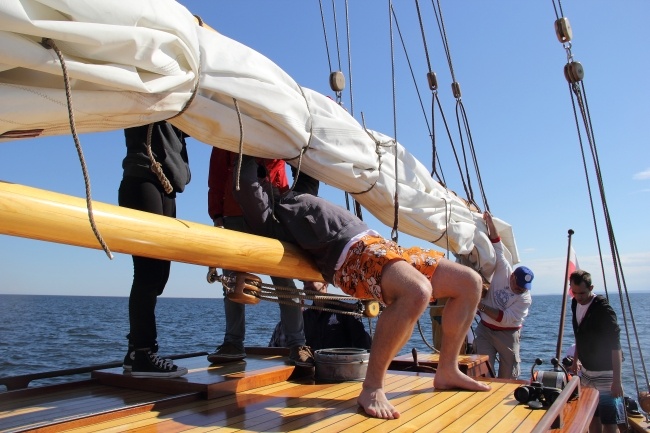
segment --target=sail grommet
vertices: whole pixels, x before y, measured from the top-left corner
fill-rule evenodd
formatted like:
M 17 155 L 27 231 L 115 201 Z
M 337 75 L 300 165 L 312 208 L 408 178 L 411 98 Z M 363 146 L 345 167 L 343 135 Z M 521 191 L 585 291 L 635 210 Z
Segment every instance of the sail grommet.
M 580 62 L 570 62 L 565 65 L 564 70 L 564 74 L 567 81 L 571 84 L 582 81 L 584 77 L 584 70 Z
M 329 81 L 331 89 L 336 92 L 340 92 L 344 90 L 346 84 L 344 75 L 342 71 L 335 71 L 330 74 Z
M 437 78 L 435 72 L 428 72 L 427 75 L 427 80 L 431 91 L 435 91 L 438 89 L 438 85 Z
M 572 41 L 572 31 L 571 26 L 569 20 L 565 17 L 561 17 L 555 21 L 554 25 L 557 38 L 558 38 L 559 42 L 564 43 Z

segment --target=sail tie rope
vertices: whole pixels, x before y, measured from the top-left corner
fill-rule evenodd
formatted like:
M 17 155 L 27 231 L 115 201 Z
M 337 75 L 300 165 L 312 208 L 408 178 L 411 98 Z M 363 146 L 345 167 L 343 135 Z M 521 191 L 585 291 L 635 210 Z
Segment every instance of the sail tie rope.
M 89 220 L 91 228 L 97 240 L 109 259 L 113 259 L 113 255 L 98 229 L 95 222 L 92 204 L 90 180 L 85 160 L 77 132 L 72 104 L 71 88 L 66 64 L 62 54 L 53 40 L 49 38 L 43 38 L 42 45 L 48 49 L 53 49 L 59 59 L 62 71 L 64 82 L 69 121 L 71 131 L 81 166 L 84 180 L 86 199 L 86 203 Z
M 146 148 L 147 154 L 151 162 L 150 169 L 157 177 L 163 187 L 165 193 L 169 195 L 173 192 L 173 187 L 167 178 L 163 171 L 162 166 L 155 158 L 153 154 L 151 143 L 154 123 L 148 125 L 146 141 Z
M 64 83 L 69 120 L 70 127 L 73 138 L 81 166 L 84 179 L 87 211 L 91 228 L 101 247 L 109 259 L 113 259 L 113 255 L 98 229 L 95 222 L 92 202 L 90 180 L 82 149 L 76 129 L 68 70 L 62 53 L 52 38 L 43 38 L 41 42 L 42 46 L 55 52 L 60 62 Z M 173 188 L 163 172 L 160 164 L 155 160 L 151 147 L 152 124 L 150 124 L 147 134 L 147 141 L 146 146 L 148 155 L 151 161 L 151 169 L 157 176 L 167 194 L 172 192 Z M 195 98 L 199 88 L 202 67 L 201 63 L 202 55 L 199 49 L 199 59 L 197 76 L 190 96 L 180 111 L 168 119 L 172 119 L 183 114 L 189 107 Z M 200 26 L 203 26 L 203 20 L 195 14 Z
M 166 194 L 170 194 L 173 192 L 173 188 L 163 171 L 160 163 L 154 157 L 151 147 L 151 141 L 153 124 L 150 124 L 148 129 L 146 145 L 147 153 L 151 162 L 151 171 L 155 173 L 160 182 L 163 187 Z M 199 58 L 197 74 L 197 79 L 195 80 L 191 95 L 190 96 L 180 111 L 166 120 L 170 120 L 182 115 L 189 107 L 197 95 L 200 83 L 202 68 L 202 53 L 199 48 Z M 194 15 L 198 22 L 199 26 L 203 27 L 204 23 L 200 16 Z
M 290 158 L 284 160 L 288 162 L 293 160 L 298 159 L 298 165 L 296 168 L 296 173 L 294 177 L 292 185 L 290 190 L 293 191 L 297 183 L 301 171 L 302 159 L 306 151 L 310 148 L 313 138 L 313 129 L 314 123 L 310 105 L 302 86 L 298 86 L 305 102 L 306 107 L 309 114 L 309 137 L 306 145 L 301 148 L 299 153 L 297 156 Z

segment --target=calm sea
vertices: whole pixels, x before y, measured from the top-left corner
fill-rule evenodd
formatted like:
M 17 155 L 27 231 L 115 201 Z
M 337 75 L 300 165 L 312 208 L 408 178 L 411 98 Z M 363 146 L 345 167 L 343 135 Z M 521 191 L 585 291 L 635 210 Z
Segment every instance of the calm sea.
M 111 362 L 121 362 L 126 350 L 128 299 L 121 297 L 100 297 L 0 295 L 2 318 L 0 325 L 0 376 L 10 376 L 86 366 Z M 225 324 L 222 299 L 159 298 L 157 307 L 158 337 L 161 353 L 169 355 L 213 350 L 222 341 Z M 562 297 L 558 295 L 534 296 L 530 314 L 526 321 L 522 336 L 522 379 L 529 379 L 531 368 L 538 357 L 545 362 L 537 368 L 544 370 L 551 369 L 550 361 L 556 354 Z M 650 348 L 650 293 L 631 293 L 630 298 L 635 326 L 639 335 L 638 346 L 634 337 L 631 315 L 626 307 L 626 313 L 639 387 L 644 392 L 647 387 L 637 347 Z M 279 316 L 278 305 L 268 302 L 246 307 L 246 346 L 266 346 Z M 626 360 L 624 364 L 624 385 L 627 394 L 636 397 L 637 391 L 617 293 L 609 298 L 618 315 L 622 330 L 622 341 Z M 413 347 L 423 354 L 430 351 L 416 327 L 410 340 L 399 354 L 410 354 Z M 563 357 L 573 338 L 568 305 L 561 353 Z M 420 328 L 428 343 L 432 342 L 431 321 L 427 310 L 420 320 Z M 32 382 L 30 386 L 39 386 L 70 379 L 45 379 Z M 650 353 L 642 353 L 645 362 Z

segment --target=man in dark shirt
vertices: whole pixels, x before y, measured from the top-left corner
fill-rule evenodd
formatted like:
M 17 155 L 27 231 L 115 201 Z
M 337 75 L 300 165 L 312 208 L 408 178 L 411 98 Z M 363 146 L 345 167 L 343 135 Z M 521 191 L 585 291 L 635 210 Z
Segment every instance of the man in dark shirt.
M 596 388 L 599 392 L 599 403 L 590 425 L 589 432 L 599 432 L 614 433 L 618 431 L 617 425 L 625 423 L 624 395 L 621 372 L 622 354 L 620 343 L 620 329 L 617 323 L 616 314 L 605 297 L 593 293 L 592 277 L 587 271 L 577 270 L 570 275 L 570 288 L 573 295 L 571 306 L 573 317 L 572 321 L 576 344 L 573 364 L 569 369 L 576 374 L 580 363 L 581 385 Z

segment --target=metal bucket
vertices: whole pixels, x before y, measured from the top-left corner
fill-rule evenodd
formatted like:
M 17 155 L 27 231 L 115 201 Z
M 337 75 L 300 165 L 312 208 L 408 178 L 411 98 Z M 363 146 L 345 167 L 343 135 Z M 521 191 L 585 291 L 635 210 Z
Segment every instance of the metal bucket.
M 369 357 L 369 353 L 366 349 L 352 348 L 328 348 L 314 351 L 315 369 L 315 374 L 317 379 L 324 381 L 336 382 L 338 381 L 361 380 L 365 378 Z

